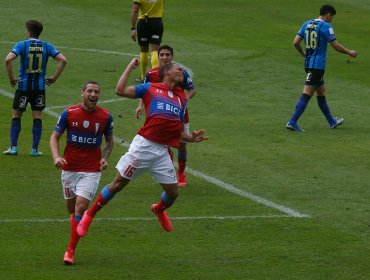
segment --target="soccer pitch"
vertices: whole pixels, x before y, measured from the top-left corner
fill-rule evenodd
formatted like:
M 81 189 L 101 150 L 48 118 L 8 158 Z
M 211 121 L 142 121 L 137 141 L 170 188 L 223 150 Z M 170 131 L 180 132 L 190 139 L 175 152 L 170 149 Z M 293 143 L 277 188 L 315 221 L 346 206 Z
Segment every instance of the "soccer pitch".
M 286 131 L 285 125 L 302 90 L 304 80 L 303 61 L 292 45 L 293 38 L 303 21 L 317 16 L 321 1 L 213 1 L 165 1 L 163 44 L 174 46 L 174 59 L 191 70 L 198 94 L 189 103 L 191 129 L 205 128 L 210 139 L 204 143 L 188 145 L 188 186 L 180 189 L 178 201 L 168 212 L 173 222 L 173 233 L 164 232 L 150 210 L 150 205 L 159 199 L 161 188 L 147 174 L 133 182 L 115 198 L 97 216 L 87 237 L 82 239 L 77 248 L 74 267 L 63 266 L 62 259 L 69 239 L 69 225 L 60 183 L 60 171 L 53 167 L 48 141 L 57 118 L 66 106 L 80 102 L 80 87 L 85 80 L 93 79 L 101 82 L 102 92 L 99 105 L 111 111 L 115 122 L 115 146 L 109 161 L 109 169 L 103 172 L 99 190 L 112 180 L 116 172 L 114 166 L 143 122 L 135 119 L 136 101 L 119 98 L 114 93 L 116 82 L 129 61 L 138 54 L 139 48 L 130 38 L 130 19 L 131 1 L 95 1 L 18 0 L 1 4 L 2 31 L 0 41 L 0 52 L 4 58 L 14 43 L 24 39 L 24 21 L 36 18 L 45 24 L 41 39 L 51 42 L 67 57 L 68 63 L 60 79 L 47 90 L 47 108 L 44 115 L 42 141 L 39 148 L 45 155 L 36 159 L 29 156 L 32 135 L 30 107 L 23 116 L 18 157 L 1 156 L 0 234 L 1 238 L 0 279 L 370 279 L 369 201 L 370 131 L 368 103 L 370 90 L 369 48 L 366 36 L 369 23 L 370 1 L 331 1 L 338 11 L 332 24 L 339 42 L 359 52 L 358 58 L 352 59 L 336 52 L 328 45 L 328 61 L 325 77 L 328 101 L 334 115 L 344 117 L 345 123 L 337 129 L 330 130 L 313 97 L 300 122 L 306 132 L 299 134 Z M 1 146 L 4 151 L 9 146 L 9 128 L 13 90 L 8 83 L 6 71 L 3 65 L 0 69 L 0 110 Z M 48 73 L 53 72 L 56 62 L 49 61 Z M 137 69 L 130 78 L 131 84 L 138 74 Z

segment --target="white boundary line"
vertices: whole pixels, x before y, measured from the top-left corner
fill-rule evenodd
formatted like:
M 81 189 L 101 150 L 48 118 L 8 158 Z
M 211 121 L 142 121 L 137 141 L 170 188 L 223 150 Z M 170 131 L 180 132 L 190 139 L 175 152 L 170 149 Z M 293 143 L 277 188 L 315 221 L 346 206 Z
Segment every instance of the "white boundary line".
M 294 217 L 309 217 L 309 215 L 303 214 L 287 207 L 282 205 L 277 204 L 260 197 L 248 192 L 239 189 L 230 184 L 226 183 L 211 176 L 205 174 L 199 171 L 186 167 L 187 173 L 193 174 L 191 175 L 201 178 L 230 192 L 240 196 L 248 198 L 256 202 L 275 209 Z
M 289 216 L 303 218 L 311 216 L 301 213 L 285 206 L 274 203 L 263 198 L 252 194 L 253 193 L 246 192 L 237 188 L 232 185 L 193 169 L 187 166 L 187 173 L 192 174 L 192 175 L 203 179 L 228 191 L 237 195 L 248 198 L 258 203 L 277 210 L 284 213 L 288 214 Z M 131 144 L 118 137 L 114 136 L 114 140 L 122 146 L 127 148 Z M 43 111 L 47 114 L 56 118 L 59 118 L 59 114 L 47 108 Z M 0 94 L 6 97 L 13 98 L 13 94 L 10 93 L 0 88 Z
M 81 51 L 86 52 L 93 52 L 111 54 L 115 54 L 125 56 L 136 57 L 139 55 L 135 54 L 127 53 L 123 52 L 113 51 L 102 50 L 85 48 L 80 48 L 61 46 L 56 46 L 56 48 L 64 49 Z M 191 78 L 192 78 L 194 74 L 192 70 L 184 65 L 180 63 L 173 60 L 173 62 L 179 64 L 179 65 L 187 70 Z M 0 41 L 1 44 L 13 44 L 11 45 L 17 44 L 14 42 L 4 41 Z
M 291 215 L 240 215 L 238 216 L 210 216 L 188 217 L 171 217 L 171 220 L 231 220 L 252 219 L 256 219 L 265 218 L 269 219 L 280 218 L 291 218 Z M 45 218 L 41 219 L 16 219 L 12 220 L 10 219 L 0 220 L 0 224 L 5 223 L 39 223 L 62 222 L 69 222 L 70 219 L 56 219 Z M 145 221 L 158 220 L 154 217 L 121 217 L 119 218 L 94 218 L 94 221 Z
M 280 205 L 248 192 L 241 190 L 230 184 L 224 182 L 218 179 L 211 176 L 205 174 L 199 171 L 187 167 L 187 173 L 191 174 L 196 177 L 201 178 L 230 192 L 240 196 L 245 197 L 253 201 L 266 206 L 277 210 L 284 213 L 288 214 L 289 216 L 302 218 L 306 217 L 310 217 L 309 215 L 301 213 L 297 211 L 282 205 Z M 114 140 L 122 146 L 127 148 L 131 144 L 118 137 L 114 136 Z M 56 118 L 59 118 L 59 114 L 56 113 L 47 107 L 44 111 L 47 114 Z M 10 93 L 0 88 L 0 94 L 6 97 L 13 98 L 13 94 Z
M 86 52 L 94 52 L 110 54 L 115 54 L 125 56 L 130 56 L 135 57 L 138 55 L 136 54 L 127 53 L 115 51 L 110 51 L 94 49 L 84 48 L 80 48 L 61 46 L 56 46 L 57 49 L 65 49 L 81 51 Z M 16 42 L 2 41 L 0 41 L 1 44 L 9 44 L 13 45 L 17 43 Z
M 118 102 L 123 101 L 126 99 L 124 98 L 116 98 L 118 99 L 102 100 L 104 101 L 98 100 L 99 104 L 106 103 L 112 103 L 118 101 Z M 72 106 L 72 104 L 67 104 L 69 105 L 52 106 L 48 107 L 49 110 L 57 109 L 62 108 L 66 108 Z

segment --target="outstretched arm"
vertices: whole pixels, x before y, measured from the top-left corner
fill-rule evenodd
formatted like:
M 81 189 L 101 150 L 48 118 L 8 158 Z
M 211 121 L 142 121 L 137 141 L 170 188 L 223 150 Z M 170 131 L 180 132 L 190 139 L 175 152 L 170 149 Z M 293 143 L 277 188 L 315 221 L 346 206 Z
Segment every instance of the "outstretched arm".
M 59 62 L 57 67 L 56 68 L 55 73 L 51 76 L 46 78 L 45 81 L 46 85 L 50 86 L 51 84 L 55 83 L 63 71 L 67 61 L 66 57 L 61 53 L 60 53 L 53 59 Z
M 303 39 L 304 38 L 298 35 L 296 35 L 293 41 L 293 44 L 297 51 L 304 57 L 305 57 L 305 52 L 302 47 L 301 44 L 301 42 Z
M 116 88 L 116 94 L 123 97 L 130 98 L 135 98 L 135 87 L 133 86 L 126 86 L 131 71 L 137 68 L 139 64 L 139 60 L 138 58 L 134 58 L 128 65 L 117 83 Z
M 181 140 L 185 141 L 186 142 L 197 142 L 195 143 L 201 142 L 205 140 L 208 140 L 208 136 L 204 136 L 204 135 L 206 131 L 203 129 L 201 129 L 197 131 L 193 131 L 192 134 L 189 134 L 183 131 L 181 135 Z
M 336 40 L 332 42 L 331 43 L 332 47 L 337 51 L 348 55 L 355 58 L 356 57 L 357 57 L 358 52 L 354 50 L 350 50 L 346 48 L 338 42 Z

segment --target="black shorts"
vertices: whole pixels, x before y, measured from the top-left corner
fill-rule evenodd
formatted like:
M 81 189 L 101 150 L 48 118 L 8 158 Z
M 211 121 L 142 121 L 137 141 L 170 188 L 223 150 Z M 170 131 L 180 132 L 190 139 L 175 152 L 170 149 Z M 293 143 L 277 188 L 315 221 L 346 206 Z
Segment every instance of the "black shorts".
M 43 111 L 45 108 L 45 90 L 33 91 L 25 91 L 17 90 L 14 97 L 13 102 L 13 108 L 14 110 L 23 112 L 26 111 L 27 104 L 30 103 L 31 105 L 31 109 L 34 111 Z
M 141 46 L 147 46 L 150 44 L 160 45 L 161 43 L 164 27 L 163 28 L 163 23 L 161 18 L 149 18 L 147 19 L 142 19 L 138 21 L 137 26 L 137 36 L 138 44 Z
M 305 85 L 311 85 L 309 86 L 319 87 L 323 85 L 324 84 L 324 80 L 323 78 L 325 71 L 326 70 L 307 68 L 305 68 L 305 70 L 307 74 L 306 78 Z

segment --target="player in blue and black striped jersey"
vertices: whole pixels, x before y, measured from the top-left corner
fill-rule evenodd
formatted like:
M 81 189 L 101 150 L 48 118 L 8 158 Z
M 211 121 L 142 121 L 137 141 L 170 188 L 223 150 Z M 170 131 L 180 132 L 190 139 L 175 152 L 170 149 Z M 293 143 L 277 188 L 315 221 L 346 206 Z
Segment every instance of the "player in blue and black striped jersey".
M 325 4 L 320 9 L 320 14 L 319 18 L 306 21 L 302 26 L 294 39 L 293 44 L 296 49 L 304 58 L 304 67 L 307 74 L 303 92 L 296 105 L 295 110 L 290 120 L 286 125 L 286 128 L 293 131 L 303 131 L 297 123 L 298 120 L 303 113 L 311 97 L 316 91 L 318 105 L 328 122 L 330 128 L 334 128 L 343 123 L 344 119 L 333 117 L 328 106 L 325 95 L 326 90 L 323 78 L 325 70 L 326 60 L 327 43 L 329 42 L 335 50 L 353 57 L 357 57 L 357 51 L 348 49 L 337 42 L 331 22 L 336 12 L 335 8 L 331 5 Z M 304 39 L 305 47 L 305 51 L 302 47 L 301 42 Z
M 44 41 L 38 39 L 43 29 L 42 23 L 34 20 L 26 21 L 26 40 L 16 43 L 12 50 L 8 54 L 5 60 L 6 68 L 10 83 L 13 87 L 17 85 L 17 89 L 13 101 L 13 111 L 10 132 L 10 148 L 2 153 L 6 155 L 17 155 L 18 151 L 17 147 L 19 134 L 21 130 L 21 120 L 23 112 L 25 111 L 28 103 L 31 104 L 33 119 L 33 125 L 32 129 L 33 137 L 31 156 L 39 156 L 43 154 L 37 150 L 41 138 L 42 128 L 42 112 L 45 108 L 45 85 L 51 85 L 56 81 L 62 72 L 66 64 L 67 60 L 64 55 L 57 50 L 54 46 Z M 49 57 L 59 62 L 53 75 L 49 77 L 45 77 L 47 64 Z M 19 56 L 20 58 L 20 66 L 18 79 L 14 74 L 13 69 L 13 61 Z

